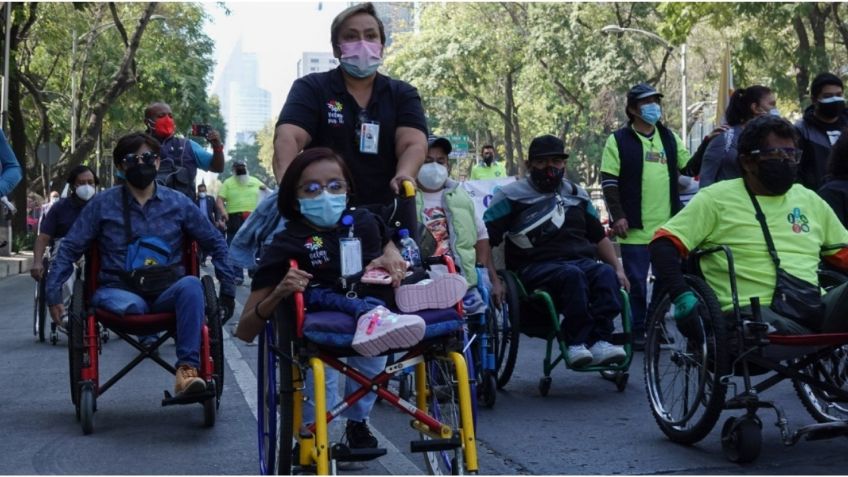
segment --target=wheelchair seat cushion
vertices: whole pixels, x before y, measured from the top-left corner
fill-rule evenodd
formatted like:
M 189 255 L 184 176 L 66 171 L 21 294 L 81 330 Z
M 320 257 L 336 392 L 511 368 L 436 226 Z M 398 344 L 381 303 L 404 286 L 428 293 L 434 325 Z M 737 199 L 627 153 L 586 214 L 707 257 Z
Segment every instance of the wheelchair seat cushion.
M 125 315 L 121 315 L 113 313 L 107 310 L 98 308 L 95 312 L 97 320 L 109 329 L 137 335 L 146 335 L 174 329 L 176 322 L 176 315 L 172 313 L 130 314 Z
M 305 337 L 310 341 L 318 345 L 336 348 L 350 348 L 356 329 L 356 318 L 344 313 L 333 311 L 307 313 L 304 320 L 303 331 Z M 455 309 L 426 310 L 416 313 L 427 323 L 423 340 L 427 340 L 449 334 L 461 328 L 463 323 L 460 316 Z

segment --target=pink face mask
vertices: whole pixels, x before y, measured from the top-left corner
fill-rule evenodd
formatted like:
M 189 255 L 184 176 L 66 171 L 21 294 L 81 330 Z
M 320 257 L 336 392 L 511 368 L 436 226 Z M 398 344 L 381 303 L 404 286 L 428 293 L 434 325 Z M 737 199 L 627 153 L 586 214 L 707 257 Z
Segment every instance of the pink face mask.
M 382 44 L 363 40 L 353 42 L 341 43 L 339 46 L 341 52 L 340 61 L 342 68 L 349 74 L 357 78 L 365 78 L 373 75 L 382 63 Z

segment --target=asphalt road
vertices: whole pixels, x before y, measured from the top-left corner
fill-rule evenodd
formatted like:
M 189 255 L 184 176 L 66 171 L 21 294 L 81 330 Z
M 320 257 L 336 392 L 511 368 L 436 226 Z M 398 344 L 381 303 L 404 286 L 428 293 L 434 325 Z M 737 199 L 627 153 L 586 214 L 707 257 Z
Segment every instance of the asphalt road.
M 31 332 L 33 281 L 26 275 L 0 280 L 0 432 L 0 474 L 258 474 L 255 419 L 256 347 L 228 337 L 226 343 L 227 374 L 216 426 L 204 429 L 201 405 L 160 407 L 164 389 L 172 390 L 173 378 L 152 362 L 143 363 L 98 400 L 94 434 L 85 437 L 75 419 L 68 386 L 68 355 L 64 337 L 57 346 L 35 342 Z M 544 341 L 522 337 L 517 368 L 511 381 L 498 396 L 495 408 L 479 410 L 478 433 L 481 474 L 844 474 L 848 460 L 845 439 L 799 443 L 790 449 L 781 444 L 773 413 L 760 411 L 764 426 L 762 454 L 756 463 L 742 467 L 726 461 L 720 449 L 719 430 L 725 418 L 740 412 L 725 412 L 713 432 L 698 445 L 686 447 L 670 443 L 652 420 L 644 388 L 641 353 L 635 357 L 627 390 L 619 394 L 613 384 L 592 373 L 578 373 L 561 368 L 554 371 L 550 395 L 541 398 L 537 389 Z M 370 422 L 389 454 L 380 460 L 341 469 L 344 474 L 423 474 L 423 457 L 408 452 L 410 440 L 418 438 L 409 425 L 409 418 L 386 404 L 377 403 Z M 104 345 L 101 357 L 101 376 L 110 375 L 132 358 L 134 352 L 126 343 L 114 338 Z M 792 427 L 812 423 L 789 385 L 781 385 L 766 395 L 785 407 Z M 174 360 L 174 343 L 166 343 L 161 350 L 165 360 Z M 240 287 L 237 299 L 243 304 L 249 289 Z M 340 423 L 332 429 L 338 434 Z

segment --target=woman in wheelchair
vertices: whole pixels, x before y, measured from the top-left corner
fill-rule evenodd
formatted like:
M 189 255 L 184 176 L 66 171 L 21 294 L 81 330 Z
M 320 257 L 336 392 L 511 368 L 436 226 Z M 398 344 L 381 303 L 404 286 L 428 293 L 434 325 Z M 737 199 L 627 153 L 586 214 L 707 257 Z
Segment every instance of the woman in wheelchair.
M 347 203 L 354 191 L 350 172 L 340 157 L 329 148 L 312 148 L 298 155 L 287 169 L 281 182 L 278 203 L 281 214 L 288 222 L 285 230 L 277 234 L 271 244 L 265 248 L 236 332 L 238 338 L 250 342 L 259 334 L 279 303 L 296 292 L 304 292 L 305 306 L 311 311 L 340 311 L 358 320 L 353 342 L 354 349 L 366 356 L 375 356 L 389 349 L 411 347 L 423 338 L 424 322 L 419 316 L 399 314 L 391 311 L 394 292 L 388 286 L 380 296 L 356 296 L 340 288 L 340 277 L 360 276 L 365 263 L 365 274 L 371 271 L 384 278 L 387 285 L 397 288 L 405 276 L 408 266 L 392 242 L 387 228 L 380 217 L 363 208 L 348 208 Z M 347 419 L 346 436 L 351 448 L 377 447 L 377 442 L 368 429 L 366 421 L 377 395 L 370 394 L 343 412 Z M 386 357 L 359 357 L 348 358 L 348 363 L 370 377 L 384 370 Z M 337 373 L 329 371 L 326 382 L 328 396 L 335 396 Z M 413 287 L 402 287 L 397 293 L 408 291 L 411 303 L 420 295 Z M 314 409 L 306 405 L 303 422 L 312 422 Z M 421 307 L 405 308 L 411 312 L 423 309 L 429 302 L 423 299 Z M 296 260 L 301 269 L 289 268 L 289 259 Z M 359 386 L 348 380 L 348 394 Z M 441 307 L 449 307 L 461 299 L 460 295 Z M 363 287 L 357 293 L 368 293 Z
M 630 288 L 623 270 L 586 191 L 564 178 L 566 155 L 563 142 L 554 136 L 546 135 L 534 139 L 529 147 L 527 166 L 529 177 L 503 187 L 495 195 L 484 216 L 492 245 L 497 246 L 506 235 L 506 267 L 516 273 L 528 289 L 540 288 L 548 291 L 554 300 L 557 310 L 564 315 L 568 361 L 574 369 L 591 365 L 605 365 L 624 361 L 627 355 L 624 349 L 609 342 L 614 329 L 612 319 L 621 312 L 619 286 Z M 607 263 L 598 263 L 598 258 Z
M 96 241 L 101 265 L 97 279 L 98 287 L 91 300 L 91 306 L 121 315 L 175 312 L 176 318 L 176 394 L 199 394 L 206 390 L 206 382 L 199 376 L 201 335 L 205 320 L 204 291 L 199 278 L 193 275 L 185 276 L 182 252 L 185 242 L 191 238 L 195 239 L 203 249 L 211 251 L 220 285 L 221 301 L 232 304 L 235 292 L 232 271 L 226 260 L 226 244 L 221 235 L 200 212 L 198 207 L 184 195 L 154 182 L 159 162 L 159 141 L 145 133 L 133 133 L 120 137 L 112 153 L 116 169 L 126 180 L 126 184 L 98 193 L 84 209 L 64 240 L 58 255 L 47 276 L 47 298 L 53 320 L 58 323 L 66 313 L 60 294 L 61 286 L 72 273 L 73 265 Z
M 679 259 L 695 249 L 725 245 L 732 251 L 738 295 L 743 300 L 758 296 L 763 320 L 778 334 L 801 334 L 848 331 L 848 322 L 844 315 L 848 301 L 848 285 L 837 286 L 822 298 L 818 285 L 817 273 L 821 260 L 840 269 L 848 268 L 848 233 L 827 203 L 812 191 L 794 182 L 801 152 L 797 147 L 797 133 L 790 123 L 778 117 L 764 116 L 752 120 L 740 135 L 738 147 L 742 178 L 721 182 L 702 189 L 686 207 L 659 230 L 651 244 L 652 265 L 659 282 L 663 282 L 674 304 L 673 318 L 680 332 L 689 339 L 699 339 L 702 331 L 697 314 L 697 298 L 685 283 Z M 733 298 L 726 257 L 719 253 L 704 256 L 700 261 L 700 271 L 717 297 L 723 312 L 733 311 Z M 751 306 L 742 303 L 741 316 L 752 316 Z

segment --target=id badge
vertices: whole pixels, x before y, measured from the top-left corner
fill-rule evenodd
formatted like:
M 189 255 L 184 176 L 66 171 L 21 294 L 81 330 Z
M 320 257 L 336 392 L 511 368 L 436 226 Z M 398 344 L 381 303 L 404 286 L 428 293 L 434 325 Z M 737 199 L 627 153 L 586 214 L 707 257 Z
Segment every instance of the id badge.
M 361 243 L 358 238 L 342 238 L 340 242 L 341 268 L 341 276 L 346 277 L 357 273 L 362 270 L 362 254 Z
M 361 124 L 360 147 L 360 152 L 368 154 L 378 154 L 379 131 L 380 127 L 378 123 L 370 122 Z

